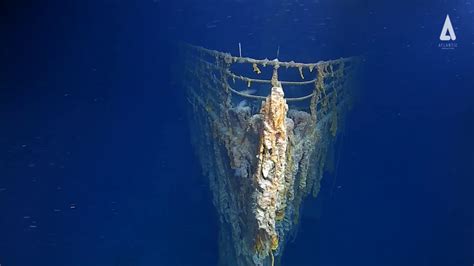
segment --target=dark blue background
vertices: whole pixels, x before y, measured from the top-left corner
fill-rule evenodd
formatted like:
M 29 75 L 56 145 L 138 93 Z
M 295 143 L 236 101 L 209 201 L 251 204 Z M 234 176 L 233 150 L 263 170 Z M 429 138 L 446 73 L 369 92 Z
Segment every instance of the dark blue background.
M 90 1 L 3 1 L 0 8 L 0 260 L 1 266 L 22 265 L 215 265 L 217 261 L 217 219 L 207 186 L 189 142 L 184 93 L 176 79 L 182 66 L 176 57 L 175 41 L 182 41 L 237 54 L 237 44 L 241 41 L 244 55 L 273 58 L 279 44 L 281 60 L 311 61 L 363 54 L 366 59 L 358 101 L 349 117 L 341 143 L 337 180 L 330 174 L 324 179 L 320 197 L 306 201 L 297 241 L 288 244 L 283 265 L 472 265 L 474 258 L 473 182 L 474 174 L 474 3 L 470 1 L 303 1 L 206 0 L 202 1 Z M 448 12 L 456 31 L 458 47 L 452 51 L 438 48 L 440 30 Z

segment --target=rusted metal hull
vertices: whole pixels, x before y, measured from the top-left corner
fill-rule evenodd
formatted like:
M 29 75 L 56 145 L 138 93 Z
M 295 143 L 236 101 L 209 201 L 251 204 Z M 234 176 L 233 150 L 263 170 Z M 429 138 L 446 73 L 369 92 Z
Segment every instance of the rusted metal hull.
M 358 58 L 349 58 L 306 64 L 235 57 L 224 53 L 186 45 L 183 49 L 184 71 L 183 84 L 187 89 L 190 113 L 190 127 L 194 145 L 201 163 L 204 175 L 208 177 L 213 199 L 220 220 L 219 239 L 220 254 L 219 261 L 221 265 L 278 265 L 286 243 L 296 232 L 303 199 L 310 194 L 316 197 L 319 192 L 327 152 L 333 143 L 351 101 L 352 79 Z M 294 69 L 301 81 L 279 81 L 278 76 L 280 67 Z M 300 86 L 310 86 L 310 91 L 307 95 L 296 97 L 285 97 L 285 86 L 294 88 Z M 254 78 L 233 73 L 232 67 L 237 64 L 247 65 L 258 76 Z M 253 85 L 267 86 L 267 93 L 249 93 L 247 89 Z M 271 71 L 271 78 L 257 78 L 263 73 Z

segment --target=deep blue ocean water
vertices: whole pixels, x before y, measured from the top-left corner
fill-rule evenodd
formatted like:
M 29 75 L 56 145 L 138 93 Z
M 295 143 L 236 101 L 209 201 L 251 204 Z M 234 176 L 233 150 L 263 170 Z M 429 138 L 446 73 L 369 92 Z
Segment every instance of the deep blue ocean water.
M 280 45 L 280 59 L 308 62 L 364 54 L 365 60 L 358 100 L 348 118 L 343 139 L 338 145 L 340 152 L 337 179 L 330 175 L 324 178 L 320 197 L 305 202 L 300 231 L 295 242 L 288 244 L 282 265 L 430 265 L 473 265 L 474 258 L 474 1 L 324 1 L 262 1 L 232 0 L 176 1 L 152 0 L 146 1 L 87 0 L 79 1 L 5 1 L 0 4 L 0 266 L 79 265 L 122 266 L 143 265 L 217 265 L 217 216 L 212 204 L 207 182 L 203 176 L 190 143 L 191 130 L 187 125 L 185 93 L 176 79 L 181 66 L 176 55 L 175 42 L 183 41 L 237 55 L 240 41 L 244 56 L 273 58 Z M 438 48 L 440 31 L 448 13 L 457 35 L 455 50 Z

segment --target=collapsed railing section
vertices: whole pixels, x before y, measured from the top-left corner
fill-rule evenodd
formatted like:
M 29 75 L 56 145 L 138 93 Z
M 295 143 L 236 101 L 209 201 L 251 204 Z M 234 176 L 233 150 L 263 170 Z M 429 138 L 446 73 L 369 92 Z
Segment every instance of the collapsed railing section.
M 184 72 L 182 81 L 187 90 L 187 99 L 190 104 L 190 119 L 191 133 L 204 173 L 208 178 L 220 221 L 220 261 L 222 265 L 272 265 L 279 262 L 286 242 L 294 236 L 299 219 L 300 206 L 305 196 L 318 194 L 327 154 L 334 140 L 351 99 L 352 78 L 359 58 L 345 58 L 308 64 L 265 59 L 260 60 L 244 57 L 236 57 L 229 54 L 193 46 L 185 45 L 182 49 Z M 247 66 L 257 77 L 270 68 L 272 78 L 256 78 L 233 73 L 232 66 L 236 64 Z M 279 80 L 278 75 L 282 67 L 296 72 L 301 80 Z M 297 97 L 286 97 L 287 90 L 303 90 L 304 86 L 310 93 Z M 254 86 L 255 90 L 249 91 Z

